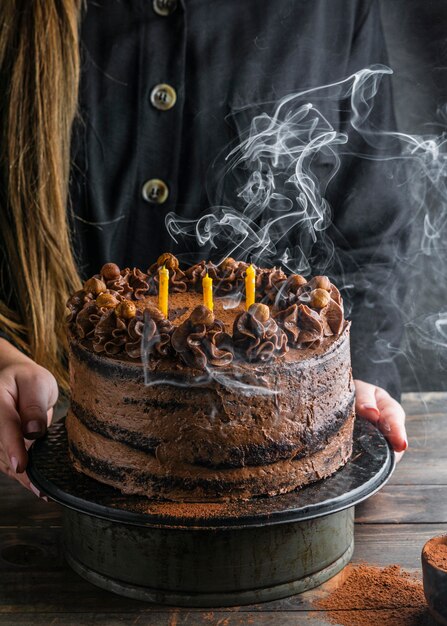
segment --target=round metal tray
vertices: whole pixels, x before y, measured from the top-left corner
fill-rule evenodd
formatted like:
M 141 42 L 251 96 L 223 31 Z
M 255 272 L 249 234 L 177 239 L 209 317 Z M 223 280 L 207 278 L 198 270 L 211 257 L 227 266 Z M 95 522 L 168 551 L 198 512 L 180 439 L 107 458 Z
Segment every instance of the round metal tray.
M 68 455 L 68 444 L 63 420 L 50 428 L 46 436 L 36 441 L 30 450 L 29 464 L 27 470 L 31 482 L 43 493 L 61 504 L 74 510 L 107 520 L 142 526 L 221 528 L 228 527 L 252 527 L 308 520 L 334 513 L 353 506 L 375 493 L 390 478 L 395 466 L 394 454 L 382 434 L 366 420 L 357 419 L 355 424 L 353 453 L 349 462 L 332 476 L 294 492 L 273 497 L 258 498 L 243 502 L 212 502 L 198 506 L 190 503 L 183 504 L 150 500 L 144 497 L 123 495 L 116 489 L 100 483 L 74 470 Z
M 248 604 L 276 599 L 299 593 L 323 583 L 341 570 L 351 560 L 354 544 L 354 505 L 375 493 L 390 477 L 394 468 L 394 455 L 381 433 L 363 419 L 355 423 L 353 454 L 349 462 L 331 477 L 292 493 L 244 502 L 177 503 L 159 502 L 136 496 L 124 496 L 118 491 L 75 471 L 70 462 L 64 423 L 55 424 L 44 438 L 35 442 L 30 451 L 28 475 L 39 490 L 64 506 L 63 524 L 65 555 L 70 566 L 79 574 L 95 585 L 125 596 L 157 603 L 179 606 L 215 607 Z

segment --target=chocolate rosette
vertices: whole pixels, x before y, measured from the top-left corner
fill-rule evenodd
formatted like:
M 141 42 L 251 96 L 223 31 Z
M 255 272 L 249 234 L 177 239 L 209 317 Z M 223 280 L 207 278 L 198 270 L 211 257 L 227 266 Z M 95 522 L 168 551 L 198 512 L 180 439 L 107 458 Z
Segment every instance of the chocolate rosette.
M 81 339 L 92 337 L 95 331 L 95 329 L 102 315 L 107 312 L 107 309 L 98 306 L 94 300 L 87 303 L 77 315 L 75 325 L 76 332 Z
M 280 280 L 272 281 L 272 286 L 266 290 L 266 294 L 270 302 L 280 309 L 286 309 L 294 304 L 298 304 L 303 300 L 308 300 L 309 287 L 306 279 L 302 276 L 298 274 L 293 274 L 284 280 Z
M 298 306 L 294 304 L 286 309 L 278 311 L 274 316 L 274 318 L 279 327 L 284 331 L 287 337 L 289 346 L 294 347 L 298 347 L 300 330 L 298 326 Z
M 231 347 L 231 339 L 224 329 L 224 325 L 220 320 L 216 320 L 213 313 L 207 307 L 200 305 L 193 310 L 189 318 L 176 328 L 172 335 L 171 343 L 174 349 L 186 365 L 196 369 L 205 370 L 208 366 L 221 367 L 229 365 L 233 359 L 233 353 Z
M 69 310 L 69 314 L 67 316 L 66 321 L 71 327 L 75 324 L 77 316 L 82 309 L 87 305 L 91 303 L 94 298 L 93 294 L 87 293 L 83 289 L 74 293 L 68 300 L 66 305 Z
M 217 267 L 216 278 L 216 296 L 230 295 L 239 292 L 243 287 L 245 276 L 245 272 L 248 264 L 244 262 L 238 262 L 229 256 Z
M 158 309 L 148 307 L 142 312 L 143 320 L 143 326 L 138 326 L 138 331 L 142 330 L 142 335 L 140 335 L 142 342 L 140 346 L 145 363 L 152 363 L 155 359 L 168 356 L 171 351 L 171 336 L 174 328 L 171 322 L 163 316 Z
M 115 309 L 108 309 L 100 318 L 96 325 L 93 336 L 93 348 L 95 352 L 99 353 L 103 352 L 108 355 L 115 355 L 123 351 L 125 345 L 128 338 L 127 324 L 126 320 L 117 315 Z
M 235 350 L 241 357 L 250 362 L 267 362 L 274 358 L 282 357 L 288 350 L 287 337 L 284 331 L 278 326 L 276 322 L 270 315 L 270 311 L 267 305 L 257 303 L 250 306 L 247 312 L 242 313 L 235 319 L 233 329 L 233 342 Z
M 106 263 L 101 269 L 100 275 L 105 283 L 108 289 L 118 293 L 123 298 L 129 299 L 132 296 L 133 290 L 130 284 L 129 279 L 131 272 L 130 268 L 127 268 L 120 270 L 119 266 L 113 263 Z
M 151 265 L 147 271 L 149 275 L 152 279 L 155 285 L 156 291 L 158 294 L 159 272 L 160 268 L 166 267 L 169 272 L 169 278 L 170 292 L 186 292 L 188 288 L 188 281 L 184 272 L 179 267 L 179 261 L 172 253 L 164 253 L 157 258 L 157 262 Z
M 318 345 L 323 337 L 323 325 L 318 313 L 307 306 L 307 305 L 301 304 L 297 306 L 297 323 L 300 330 L 299 339 L 299 344 L 307 344 Z
M 327 306 L 321 310 L 320 314 L 324 327 L 324 334 L 327 336 L 334 335 L 338 336 L 342 332 L 344 320 L 344 316 L 342 306 L 333 299 L 331 298 Z
M 144 325 L 143 318 L 143 312 L 137 309 L 135 317 L 129 320 L 127 328 L 127 335 L 125 338 L 124 349 L 126 353 L 130 358 L 137 359 L 141 358 L 141 351 L 143 332 Z
M 128 280 L 130 288 L 132 289 L 133 297 L 135 300 L 139 300 L 143 299 L 146 295 L 155 295 L 157 292 L 154 285 L 149 276 L 137 268 L 133 268 L 128 275 Z
M 148 295 L 154 295 L 156 290 L 150 277 L 138 268 L 125 268 L 121 270 L 116 264 L 108 263 L 102 267 L 100 275 L 105 283 L 108 289 L 117 292 L 122 298 L 139 300 Z
M 324 324 L 318 313 L 307 306 L 303 304 L 294 304 L 289 307 L 276 313 L 275 319 L 279 326 L 283 329 L 287 336 L 288 342 L 291 347 L 298 348 L 312 344 L 318 345 L 324 335 Z
M 207 275 L 215 281 L 218 280 L 218 268 L 212 263 L 203 260 L 198 263 L 192 266 L 185 271 L 185 275 L 188 282 L 188 287 L 194 290 L 201 291 L 202 287 L 202 282 L 203 278 Z
M 287 277 L 281 268 L 256 268 L 256 292 L 262 296 L 266 296 L 269 302 L 275 302 L 282 285 L 286 282 Z
M 107 287 L 110 289 L 115 291 L 120 294 L 120 296 L 127 299 L 131 297 L 133 290 L 129 284 L 128 277 L 130 270 L 126 269 L 121 271 L 120 276 L 107 282 Z

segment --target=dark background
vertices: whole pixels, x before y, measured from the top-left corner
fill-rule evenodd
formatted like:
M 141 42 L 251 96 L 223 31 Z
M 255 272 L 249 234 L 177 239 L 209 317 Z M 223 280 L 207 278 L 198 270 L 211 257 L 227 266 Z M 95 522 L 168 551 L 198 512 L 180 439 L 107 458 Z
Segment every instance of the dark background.
M 399 131 L 414 135 L 441 134 L 447 126 L 446 108 L 447 104 L 447 0 L 381 0 L 382 17 L 388 49 L 390 66 L 394 71 L 393 81 L 396 117 Z M 430 255 L 421 253 L 421 246 L 425 209 L 416 214 L 407 266 L 409 287 L 406 299 L 402 304 L 406 321 L 406 334 L 401 353 L 397 358 L 401 372 L 404 391 L 433 390 L 447 390 L 447 231 L 446 220 L 442 221 L 442 217 L 447 214 L 447 202 L 443 203 L 438 193 L 429 190 L 426 200 L 426 211 L 440 219 L 439 236 Z M 441 324 L 445 318 L 446 325 Z

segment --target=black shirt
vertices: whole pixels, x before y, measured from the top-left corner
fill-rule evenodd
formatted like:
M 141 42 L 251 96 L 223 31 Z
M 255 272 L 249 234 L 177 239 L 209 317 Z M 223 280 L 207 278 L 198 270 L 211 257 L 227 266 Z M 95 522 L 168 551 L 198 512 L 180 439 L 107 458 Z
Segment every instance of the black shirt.
M 146 269 L 160 253 L 171 250 L 190 262 L 213 254 L 219 259 L 221 250 L 200 249 L 192 239 L 175 243 L 166 230 L 165 217 L 173 211 L 184 219 L 196 219 L 211 207 L 230 203 L 237 208 L 237 188 L 232 177 L 224 178 L 225 154 L 244 134 L 255 114 L 273 111 L 275 104 L 286 95 L 338 81 L 370 65 L 387 61 L 377 2 L 368 0 L 129 0 L 91 0 L 82 21 L 82 66 L 79 119 L 74 126 L 70 197 L 79 265 L 83 276 L 94 274 L 106 261 Z M 337 263 L 328 266 L 327 249 L 319 250 L 319 243 L 309 247 L 313 275 L 324 270 L 342 285 L 352 321 L 353 375 L 398 393 L 398 374 L 390 355 L 399 343 L 401 328 L 399 313 L 392 300 L 396 267 L 396 242 L 403 245 L 404 208 L 387 173 L 386 164 L 356 155 L 374 156 L 381 146 L 372 148 L 354 133 L 350 138 L 350 154 L 343 154 L 340 169 L 325 193 L 332 210 L 332 225 L 326 230 L 337 251 Z M 384 129 L 394 125 L 389 79 L 383 82 L 374 109 L 375 118 Z M 328 104 L 322 98 L 317 105 L 337 131 L 348 129 L 344 102 Z M 157 84 L 167 84 L 175 90 L 176 102 L 169 110 L 160 110 L 151 103 L 151 93 Z M 167 186 L 169 197 L 161 204 L 148 202 L 142 195 L 145 182 L 157 178 Z M 288 234 L 287 247 L 298 251 L 303 230 L 298 223 Z M 321 153 L 315 169 L 323 179 L 328 166 Z M 389 286 L 389 298 L 383 296 L 383 286 Z M 168 8 L 162 16 L 159 9 Z

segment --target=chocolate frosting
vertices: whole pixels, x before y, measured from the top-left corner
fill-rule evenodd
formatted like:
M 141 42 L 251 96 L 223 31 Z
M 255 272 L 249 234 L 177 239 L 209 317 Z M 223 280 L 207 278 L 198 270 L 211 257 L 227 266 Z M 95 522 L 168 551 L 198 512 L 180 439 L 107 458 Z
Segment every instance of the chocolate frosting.
M 250 362 L 265 361 L 283 356 L 289 347 L 304 348 L 319 345 L 323 338 L 341 334 L 344 326 L 343 305 L 340 293 L 327 276 L 315 276 L 307 282 L 304 277 L 297 275 L 286 276 L 281 268 L 256 268 L 256 295 L 258 300 L 269 301 L 270 307 L 256 303 L 254 310 L 240 315 L 233 322 L 233 337 L 227 334 L 222 320 L 215 320 L 210 311 L 204 307 L 197 307 L 188 319 L 175 328 L 171 322 L 192 308 L 187 296 L 183 296 L 183 292 L 201 291 L 203 278 L 207 273 L 212 278 L 215 295 L 226 295 L 244 288 L 245 275 L 248 264 L 228 257 L 218 266 L 203 260 L 183 272 L 176 257 L 166 252 L 145 273 L 137 268 L 120 269 L 116 264 L 106 263 L 100 272 L 84 283 L 84 289 L 73 294 L 66 304 L 70 311 L 67 321 L 71 331 L 82 340 L 92 340 L 94 350 L 109 355 L 125 354 L 132 359 L 141 359 L 143 342 L 149 362 L 177 353 L 183 362 L 195 368 L 205 369 L 208 365 L 222 367 L 231 363 L 235 355 Z M 170 293 L 178 292 L 177 299 L 170 300 L 170 322 L 164 318 L 148 296 L 158 294 L 158 269 L 164 265 L 170 273 Z M 132 315 L 126 315 L 113 306 L 127 300 L 133 306 Z
M 188 288 L 188 280 L 184 272 L 179 267 L 178 260 L 172 255 L 166 254 L 161 256 L 157 261 L 149 267 L 148 272 L 152 279 L 156 289 L 156 293 L 158 293 L 159 273 L 160 268 L 165 266 L 169 272 L 169 283 L 171 292 L 186 292 Z M 166 261 L 165 263 L 164 257 L 166 257 Z
M 324 324 L 328 326 L 330 332 L 324 332 L 328 336 L 333 334 L 335 335 L 339 335 L 343 328 L 344 317 L 343 312 L 342 306 L 335 300 L 331 298 L 329 304 L 321 310 L 320 315 L 322 319 Z
M 322 338 L 334 335 L 338 335 L 342 332 L 344 319 L 342 307 L 334 300 L 330 299 L 329 304 L 318 312 L 303 304 L 294 304 L 283 310 L 278 311 L 274 317 L 279 326 L 283 329 L 287 336 L 289 344 L 293 347 L 300 347 L 302 345 L 318 343 Z
M 288 350 L 287 341 L 287 337 L 283 330 L 279 327 L 273 318 L 269 317 L 263 320 L 258 314 L 258 309 L 259 305 L 251 305 L 249 310 L 239 315 L 234 321 L 233 334 L 233 343 L 236 351 L 240 354 L 244 356 L 247 361 L 254 362 L 259 361 L 264 362 L 269 361 L 273 358 L 283 356 Z
M 155 295 L 156 291 L 154 289 L 153 285 L 149 286 L 152 281 L 150 281 L 149 276 L 137 268 L 133 268 L 130 272 L 128 276 L 128 280 L 129 284 L 133 291 L 133 296 L 136 300 L 140 300 L 150 293 Z
M 274 302 L 281 287 L 287 279 L 287 277 L 281 268 L 256 268 L 256 291 L 262 295 L 265 294 L 270 301 Z
M 286 334 L 288 340 L 288 344 L 293 347 L 298 347 L 300 330 L 298 326 L 298 308 L 295 303 L 286 309 L 278 311 L 274 316 L 275 320 L 280 327 Z
M 292 304 L 308 303 L 310 298 L 308 294 L 310 293 L 311 289 L 309 285 L 302 276 L 296 275 L 292 275 L 281 281 L 278 280 L 267 293 L 270 302 L 274 303 L 280 309 L 288 309 Z
M 233 353 L 231 349 L 231 339 L 224 329 L 224 325 L 220 320 L 216 320 L 211 311 L 201 304 L 194 309 L 188 319 L 176 328 L 172 336 L 172 346 L 181 357 L 185 364 L 193 368 L 205 370 L 208 366 L 221 367 L 229 365 L 233 359 Z
M 76 316 L 75 328 L 79 337 L 82 338 L 89 338 L 93 336 L 101 318 L 105 313 L 110 311 L 110 309 L 106 309 L 98 306 L 94 300 L 86 303 L 82 309 Z
M 237 262 L 231 258 L 227 258 L 217 267 L 217 278 L 216 291 L 217 295 L 223 295 L 240 292 L 243 287 L 245 278 L 245 272 L 248 266 L 248 264 L 244 262 Z
M 68 315 L 66 320 L 69 325 L 73 325 L 75 324 L 78 313 L 83 309 L 85 305 L 90 303 L 95 298 L 91 293 L 87 293 L 83 290 L 79 290 L 72 295 L 68 300 L 66 306 L 70 311 Z
M 135 317 L 129 320 L 127 328 L 127 335 L 124 347 L 125 351 L 130 358 L 137 359 L 141 358 L 141 350 L 143 331 L 144 324 L 143 319 L 143 315 L 141 311 L 137 310 Z
M 171 322 L 163 317 L 157 309 L 150 308 L 146 308 L 143 313 L 144 326 L 138 326 L 138 330 L 142 330 L 144 337 L 144 346 L 145 354 L 148 362 L 153 362 L 154 357 L 166 357 L 171 351 L 171 336 L 174 328 Z M 133 355 L 128 352 L 129 356 Z
M 187 279 L 188 283 L 190 287 L 199 291 L 202 289 L 202 279 L 207 275 L 215 281 L 219 279 L 218 278 L 217 267 L 212 263 L 208 263 L 203 260 L 198 263 L 192 266 L 185 271 L 185 275 Z
M 99 353 L 104 352 L 108 355 L 115 355 L 121 352 L 128 340 L 128 331 L 126 321 L 115 314 L 115 309 L 107 309 L 103 314 L 97 323 L 94 331 L 93 340 L 93 347 L 94 351 Z
M 275 319 L 278 324 L 285 332 L 290 346 L 296 348 L 306 344 L 318 344 L 323 337 L 323 335 L 327 336 L 333 334 L 329 328 L 329 333 L 324 332 L 325 325 L 319 314 L 305 305 L 301 305 L 294 304 L 284 310 L 280 310 L 275 316 Z
M 126 268 L 121 270 L 119 276 L 118 276 L 106 281 L 107 288 L 116 292 L 123 298 L 128 299 L 132 297 L 133 290 L 129 282 L 129 277 L 131 272 L 130 268 Z
M 105 281 L 108 289 L 117 292 L 122 298 L 139 300 L 148 295 L 154 295 L 157 291 L 152 279 L 138 268 L 126 268 L 122 270 L 118 276 Z
M 308 305 L 301 304 L 297 308 L 297 322 L 300 329 L 299 339 L 299 343 L 304 344 L 313 344 L 318 343 L 323 337 L 323 325 L 318 313 L 307 306 Z

